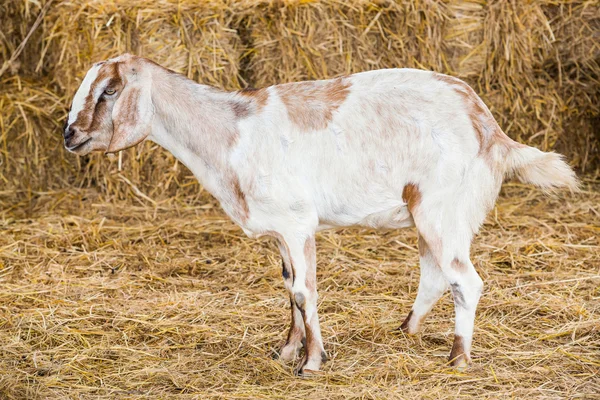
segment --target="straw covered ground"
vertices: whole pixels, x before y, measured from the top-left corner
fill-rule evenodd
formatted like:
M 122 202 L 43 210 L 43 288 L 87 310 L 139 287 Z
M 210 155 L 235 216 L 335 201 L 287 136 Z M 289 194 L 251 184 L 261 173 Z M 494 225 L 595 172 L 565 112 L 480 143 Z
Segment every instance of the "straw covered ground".
M 0 8 L 0 399 L 109 398 L 378 398 L 600 398 L 600 32 L 600 5 L 597 0 L 399 0 L 395 1 L 143 0 L 2 0 Z M 74 92 L 90 64 L 126 51 L 145 56 L 201 82 L 229 90 L 306 79 L 318 79 L 378 68 L 409 67 L 430 69 L 463 78 L 482 96 L 507 134 L 520 142 L 564 154 L 583 179 L 583 192 L 546 197 L 540 191 L 517 183 L 508 184 L 473 245 L 473 262 L 487 285 L 477 317 L 472 367 L 462 374 L 445 366 L 452 341 L 453 309 L 449 296 L 443 298 L 430 317 L 422 334 L 411 338 L 395 331 L 409 310 L 419 285 L 415 231 L 378 232 L 352 229 L 321 233 L 317 239 L 321 324 L 329 360 L 320 375 L 307 379 L 293 377 L 292 367 L 270 359 L 284 339 L 289 315 L 275 243 L 247 239 L 181 164 L 149 142 L 111 158 L 98 154 L 77 158 L 63 149 L 60 130 Z
M 40 194 L 32 205 L 0 214 L 0 298 L 0 397 L 11 399 L 63 398 L 291 398 L 333 399 L 338 398 L 442 398 L 464 396 L 479 398 L 600 398 L 600 187 L 587 181 L 581 194 L 547 198 L 538 191 L 516 183 L 505 186 L 500 200 L 475 241 L 472 259 L 486 284 L 477 317 L 472 367 L 464 374 L 445 366 L 453 335 L 453 307 L 447 294 L 433 311 L 422 334 L 410 338 L 396 331 L 415 298 L 419 274 L 415 230 L 380 232 L 350 229 L 318 235 L 318 284 L 323 338 L 330 358 L 321 375 L 310 379 L 294 377 L 291 367 L 270 359 L 272 353 L 284 340 L 290 311 L 275 243 L 245 238 L 210 199 L 173 199 L 153 204 L 140 197 L 138 204 L 105 201 L 92 189 Z

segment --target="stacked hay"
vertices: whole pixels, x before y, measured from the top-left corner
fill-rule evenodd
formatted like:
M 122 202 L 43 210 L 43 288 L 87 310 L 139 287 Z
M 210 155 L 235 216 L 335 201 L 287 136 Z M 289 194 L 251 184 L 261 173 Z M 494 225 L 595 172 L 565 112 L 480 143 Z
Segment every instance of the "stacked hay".
M 597 44 L 600 27 L 600 7 L 596 1 L 577 0 L 524 2 L 520 1 L 362 1 L 358 2 L 320 1 L 250 1 L 214 0 L 201 2 L 185 1 L 111 0 L 55 1 L 43 10 L 43 2 L 9 0 L 0 5 L 0 63 L 5 71 L 0 78 L 0 177 L 5 193 L 29 201 L 37 192 L 75 186 L 95 186 L 108 196 L 135 197 L 140 190 L 152 198 L 198 193 L 198 187 L 188 172 L 166 153 L 150 143 L 111 159 L 99 154 L 78 158 L 61 149 L 61 128 L 72 96 L 90 63 L 127 51 L 146 56 L 199 81 L 230 90 L 245 86 L 262 86 L 287 81 L 322 78 L 379 68 L 398 67 L 424 68 L 455 75 L 468 81 L 484 99 L 505 130 L 513 138 L 546 150 L 557 149 L 583 172 L 593 172 L 600 159 L 599 145 L 600 97 L 598 88 L 600 48 Z M 10 60 L 40 15 L 41 23 L 28 39 L 19 56 Z
M 321 399 L 376 398 L 395 399 L 469 397 L 480 399 L 515 398 L 596 398 L 600 390 L 600 301 L 598 266 L 600 257 L 599 104 L 598 92 L 600 7 L 597 0 L 354 1 L 186 0 L 1 0 L 0 15 L 0 399 L 73 398 L 306 398 Z M 330 358 L 321 375 L 309 380 L 292 378 L 292 365 L 283 366 L 267 356 L 281 344 L 290 312 L 280 275 L 280 257 L 273 243 L 246 238 L 202 192 L 190 173 L 162 150 L 149 143 L 110 159 L 100 154 L 77 158 L 63 150 L 61 129 L 72 95 L 90 64 L 126 51 L 148 56 L 199 81 L 227 89 L 325 77 L 384 67 L 419 67 L 449 73 L 467 80 L 484 98 L 508 134 L 524 143 L 565 152 L 572 164 L 592 176 L 582 177 L 584 190 L 565 201 L 522 184 L 508 183 L 473 246 L 472 260 L 486 284 L 477 317 L 472 368 L 461 374 L 444 364 L 453 339 L 452 302 L 447 294 L 429 317 L 422 334 L 410 338 L 393 331 L 412 306 L 419 280 L 417 238 L 413 230 L 382 232 L 349 229 L 317 235 L 321 326 Z M 39 26 L 28 35 L 39 15 Z

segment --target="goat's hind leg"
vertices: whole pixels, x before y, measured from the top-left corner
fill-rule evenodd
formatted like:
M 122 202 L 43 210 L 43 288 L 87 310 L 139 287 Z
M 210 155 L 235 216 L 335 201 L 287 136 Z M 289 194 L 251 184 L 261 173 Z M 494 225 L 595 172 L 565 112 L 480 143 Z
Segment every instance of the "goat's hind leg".
M 445 236 L 439 235 L 440 246 L 432 249 L 432 253 L 451 289 L 455 308 L 455 330 L 454 341 L 449 360 L 453 366 L 464 369 L 470 361 L 470 353 L 473 335 L 475 315 L 483 287 L 483 282 L 477 273 L 469 258 L 469 251 L 472 234 L 465 230 L 461 231 L 459 222 L 452 229 L 445 232 Z M 425 235 L 425 239 L 429 242 L 430 232 L 429 236 Z
M 448 283 L 441 269 L 437 263 L 429 246 L 420 234 L 418 243 L 420 259 L 420 280 L 416 299 L 410 312 L 400 327 L 401 330 L 409 334 L 415 334 L 419 332 L 422 324 L 427 315 L 448 288 Z
M 470 353 L 473 335 L 476 310 L 481 294 L 483 287 L 483 283 L 476 271 L 468 256 L 456 256 L 450 263 L 445 265 L 444 270 L 450 284 L 454 301 L 455 309 L 455 333 L 453 346 L 449 358 L 452 365 L 462 369 L 470 363 Z
M 455 208 L 451 212 L 436 212 L 435 207 L 416 207 L 413 213 L 413 217 L 420 235 L 426 243 L 433 259 L 441 271 L 445 280 L 451 288 L 455 307 L 455 331 L 454 342 L 450 355 L 450 361 L 453 366 L 464 368 L 470 361 L 470 354 L 474 325 L 475 313 L 483 287 L 483 283 L 469 258 L 470 246 L 474 231 L 473 227 L 478 220 L 483 220 L 484 216 L 470 213 L 468 202 L 455 202 L 451 204 L 462 204 L 461 208 Z M 423 301 L 424 309 L 428 305 L 427 301 Z M 456 214 L 456 218 L 448 217 Z M 408 327 L 412 325 L 409 320 Z

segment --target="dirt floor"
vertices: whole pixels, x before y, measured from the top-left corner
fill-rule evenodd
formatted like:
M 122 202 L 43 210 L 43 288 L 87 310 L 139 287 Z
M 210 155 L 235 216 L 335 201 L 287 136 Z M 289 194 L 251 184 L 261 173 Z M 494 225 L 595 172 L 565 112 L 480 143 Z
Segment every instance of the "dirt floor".
M 325 232 L 317 237 L 321 327 L 330 360 L 318 377 L 295 378 L 292 367 L 271 359 L 271 353 L 283 342 L 289 318 L 288 303 L 281 277 L 280 261 L 274 241 L 247 239 L 210 199 L 198 205 L 184 199 L 172 199 L 154 204 L 141 197 L 135 206 L 104 199 L 90 189 L 36 194 L 34 202 L 0 203 L 0 399 L 91 398 L 220 398 L 403 399 L 463 397 L 484 398 L 600 398 L 600 184 L 587 182 L 582 194 L 545 197 L 541 192 L 521 184 L 508 184 L 473 245 L 472 259 L 486 285 L 476 321 L 472 368 L 462 374 L 445 365 L 452 342 L 453 307 L 447 294 L 429 316 L 423 333 L 412 338 L 396 331 L 416 296 L 419 273 L 415 230 L 380 232 L 356 229 Z

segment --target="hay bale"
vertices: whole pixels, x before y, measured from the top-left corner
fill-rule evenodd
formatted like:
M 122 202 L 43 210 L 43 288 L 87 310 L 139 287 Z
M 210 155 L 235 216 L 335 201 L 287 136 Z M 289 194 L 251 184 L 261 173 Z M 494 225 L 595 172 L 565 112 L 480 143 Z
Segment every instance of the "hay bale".
M 147 56 L 198 81 L 231 90 L 244 86 L 258 87 L 281 82 L 329 77 L 377 68 L 398 67 L 426 68 L 455 75 L 467 80 L 485 100 L 504 129 L 513 138 L 545 150 L 558 149 L 583 172 L 593 172 L 600 162 L 599 139 L 600 102 L 598 86 L 600 51 L 595 41 L 600 25 L 600 6 L 592 1 L 481 1 L 365 1 L 346 3 L 332 0 L 271 2 L 266 0 L 238 2 L 231 0 L 151 2 L 147 0 L 75 1 L 55 0 L 20 55 L 0 77 L 1 139 L 2 143 L 0 179 L 12 193 L 31 198 L 35 192 L 67 187 L 98 187 L 105 195 L 134 199 L 138 189 L 159 201 L 175 195 L 189 196 L 200 191 L 190 173 L 162 150 L 150 144 L 123 152 L 118 160 L 111 160 L 97 153 L 80 159 L 61 149 L 60 129 L 73 94 L 90 63 L 127 51 Z M 4 65 L 22 41 L 45 3 L 10 0 L 0 5 L 3 35 L 0 39 L 0 65 Z

